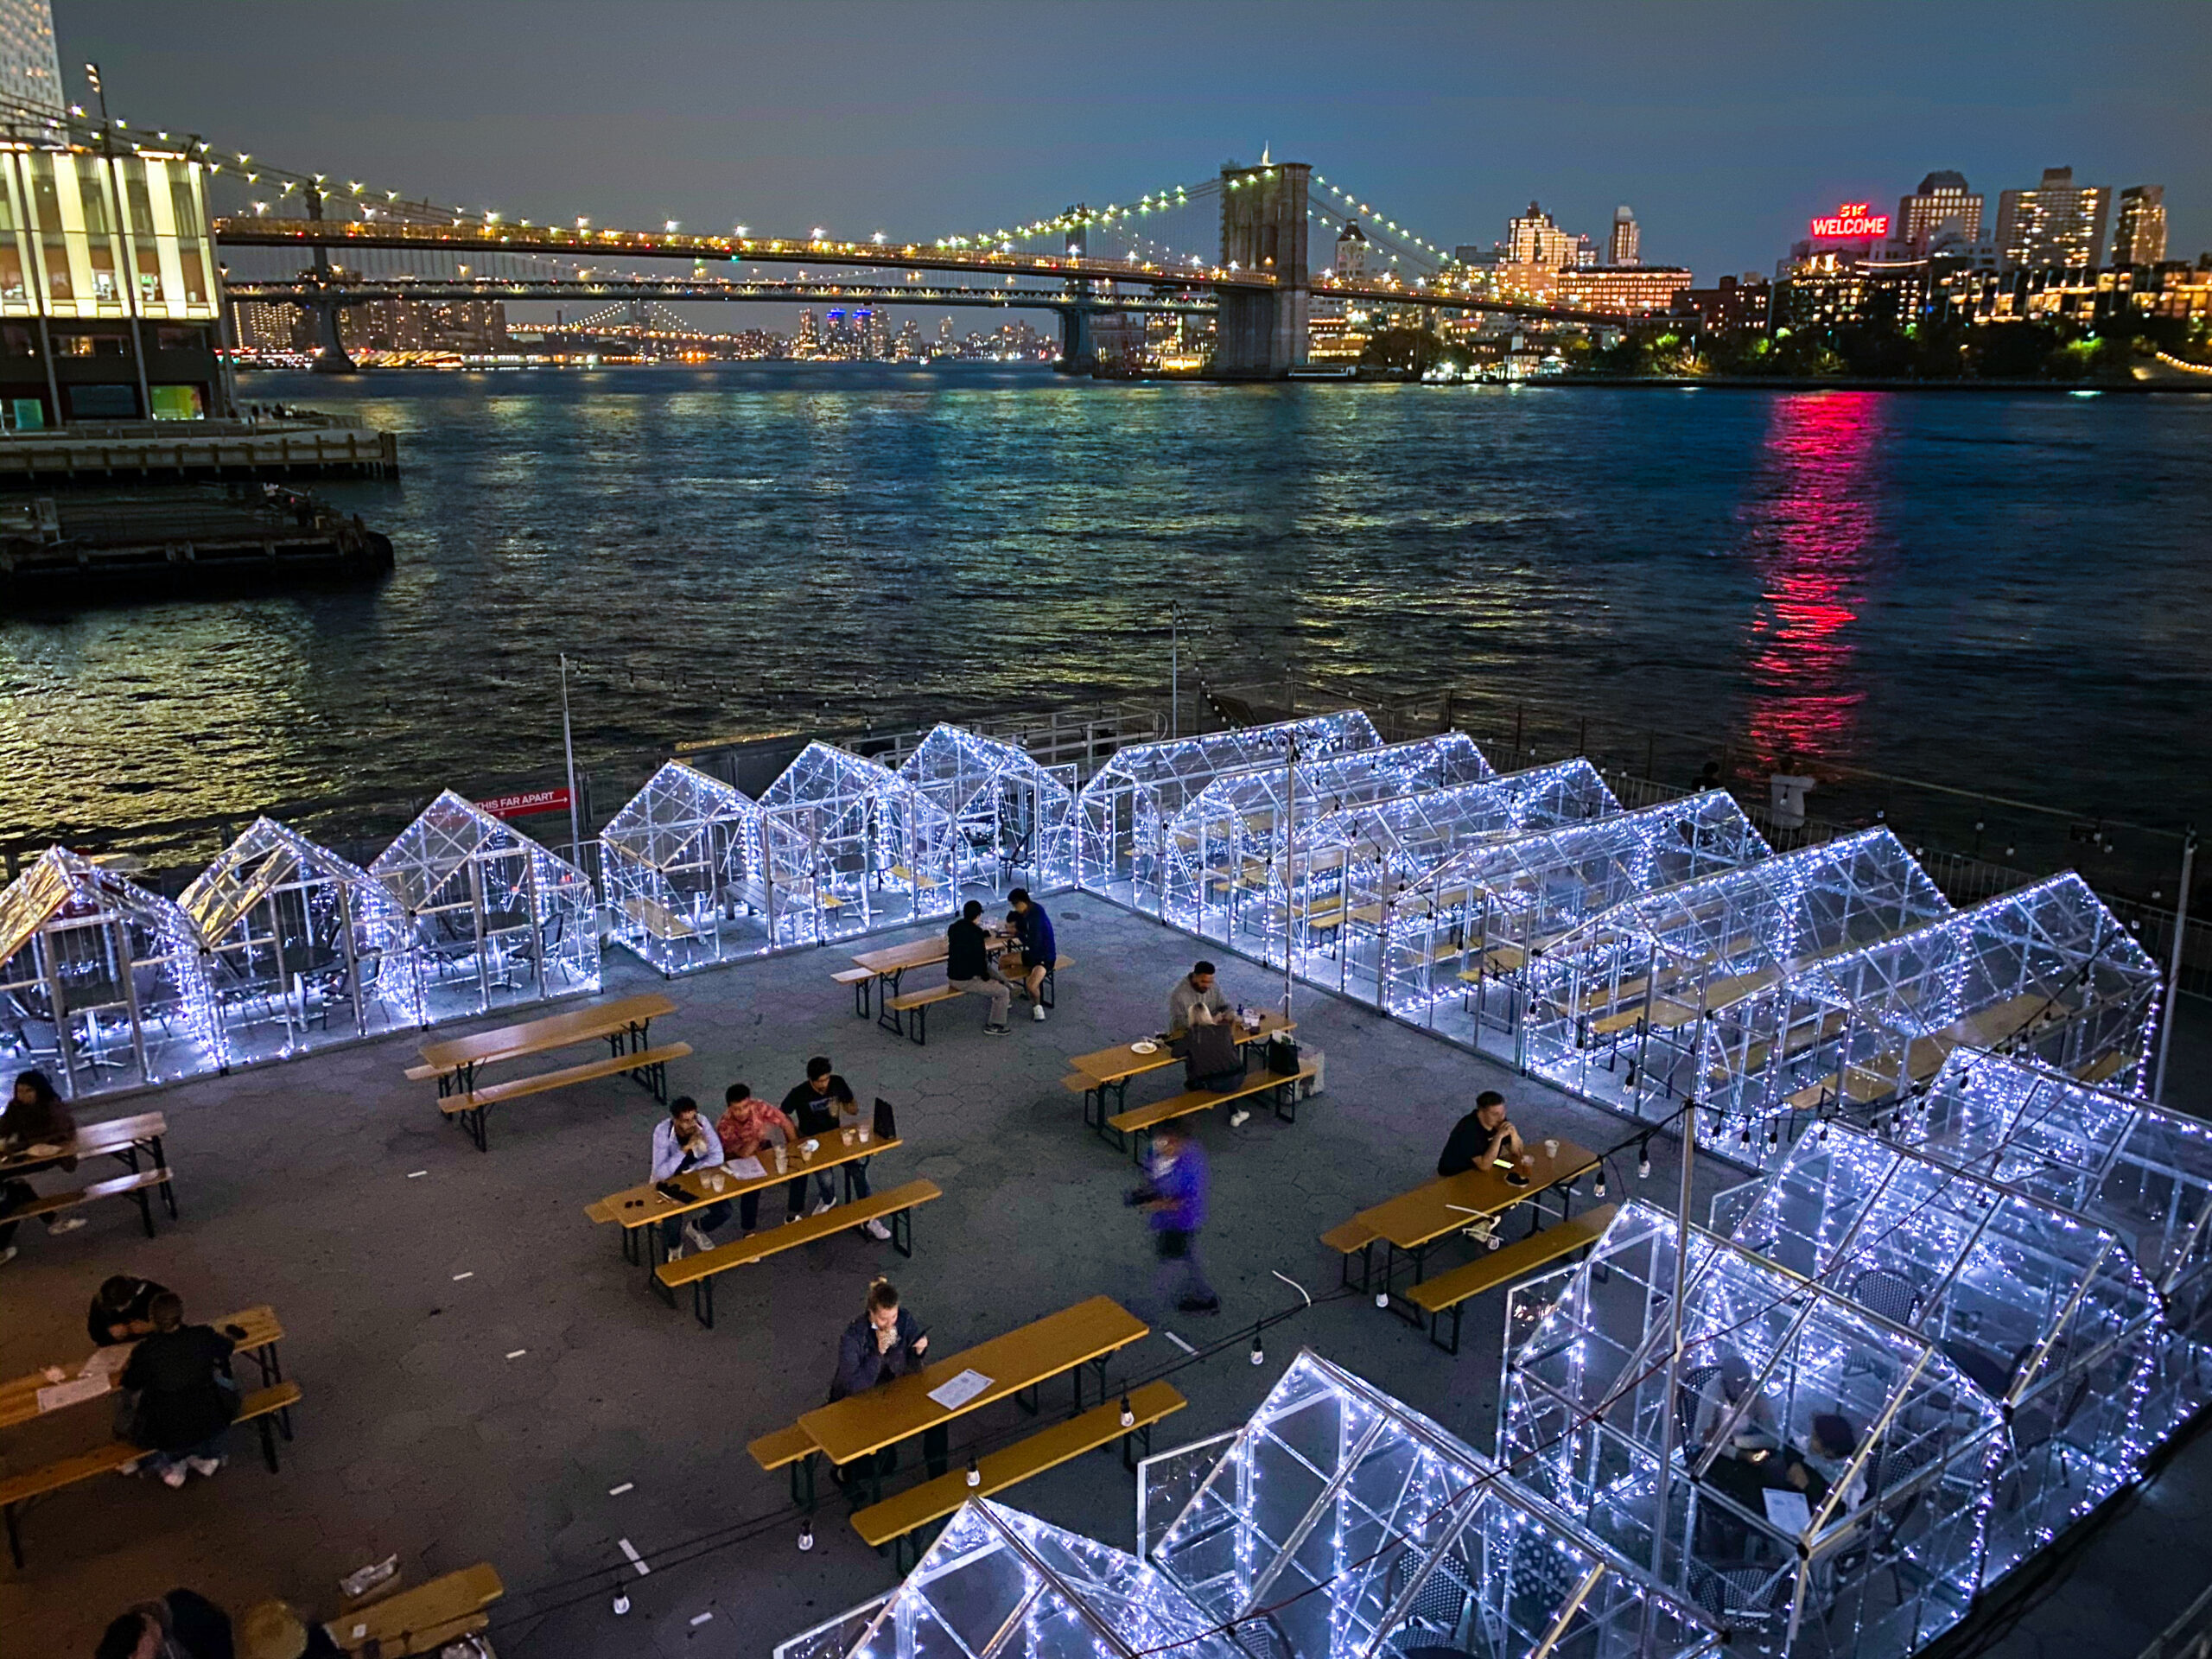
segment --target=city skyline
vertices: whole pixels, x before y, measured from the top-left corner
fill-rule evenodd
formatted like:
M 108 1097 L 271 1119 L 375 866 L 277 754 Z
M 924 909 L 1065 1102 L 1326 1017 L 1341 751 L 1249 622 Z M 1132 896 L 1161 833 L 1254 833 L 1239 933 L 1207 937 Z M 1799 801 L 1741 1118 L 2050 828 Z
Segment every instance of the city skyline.
M 2058 166 L 2115 193 L 2141 183 L 2164 187 L 2169 257 L 2193 258 L 2212 241 L 2212 114 L 2197 89 L 2212 78 L 2212 41 L 2181 5 L 2111 6 L 2087 41 L 2030 27 L 2042 6 L 1850 7 L 1776 17 L 1742 5 L 1417 6 L 1363 20 L 1363 53 L 1318 50 L 1344 29 L 1343 13 L 1293 3 L 1176 12 L 1176 50 L 1148 53 L 1127 8 L 1031 12 L 973 3 L 920 10 L 763 7 L 537 5 L 522 29 L 512 11 L 452 12 L 403 2 L 379 10 L 381 40 L 421 43 L 402 75 L 363 60 L 343 20 L 251 3 L 138 8 L 103 0 L 61 0 L 55 17 L 65 84 L 81 99 L 83 60 L 99 60 L 117 113 L 194 128 L 215 141 L 518 215 L 724 227 L 734 223 L 918 238 L 1210 175 L 1228 156 L 1306 158 L 1440 245 L 1488 241 L 1535 196 L 1565 230 L 1604 242 L 1618 204 L 1634 202 L 1644 263 L 1687 265 L 1701 278 L 1769 267 L 1811 217 L 1845 200 L 1895 203 L 1931 171 L 1961 171 L 1991 202 Z M 1489 86 L 1465 68 L 1541 18 L 1573 55 Z M 1936 58 L 1974 65 L 1974 83 L 1902 86 L 1885 57 L 1853 44 L 1897 39 L 1900 27 Z M 1053 54 L 1079 38 L 1130 41 L 1131 70 L 1071 79 Z M 555 87 L 582 87 L 600 119 L 549 118 Z M 1233 81 L 1207 73 L 1252 35 Z M 247 39 L 281 41 L 281 63 L 238 47 Z M 842 41 L 826 93 L 821 52 Z

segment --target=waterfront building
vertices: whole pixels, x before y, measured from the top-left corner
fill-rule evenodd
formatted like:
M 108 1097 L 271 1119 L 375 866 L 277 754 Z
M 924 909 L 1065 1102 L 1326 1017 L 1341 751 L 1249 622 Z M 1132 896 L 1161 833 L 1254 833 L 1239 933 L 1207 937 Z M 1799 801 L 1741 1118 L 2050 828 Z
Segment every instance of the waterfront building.
M 60 73 L 50 0 L 0 0 L 0 99 L 58 111 L 67 103 Z
M 1774 285 L 1755 273 L 1747 273 L 1742 277 L 1724 274 L 1711 289 L 1687 288 L 1675 295 L 1672 308 L 1677 315 L 1696 318 L 1699 329 L 1708 334 L 1765 333 L 1770 326 Z
M 473 355 L 490 354 L 505 349 L 508 339 L 504 302 L 488 300 L 430 302 L 406 299 L 385 299 L 346 307 L 340 313 L 340 334 L 348 351 L 390 353 L 443 352 Z M 245 344 L 244 324 L 240 322 L 240 344 Z
M 1357 220 L 1347 220 L 1337 239 L 1333 270 L 1339 280 L 1350 283 L 1362 283 L 1368 277 L 1369 242 Z
M 2044 169 L 2039 187 L 2002 191 L 1996 234 L 1996 258 L 2002 268 L 2062 265 L 2094 265 L 2107 247 L 2106 227 L 2113 196 L 2108 186 L 2076 185 L 2069 167 Z
M 2138 185 L 2120 191 L 2109 264 L 2113 266 L 2156 264 L 2164 261 L 2166 251 L 2166 219 L 2162 185 Z
M 305 314 L 292 305 L 250 300 L 232 304 L 233 341 L 240 351 L 257 353 L 280 353 L 302 349 L 298 330 Z
M 1573 268 L 1560 272 L 1554 289 L 1559 304 L 1572 309 L 1640 315 L 1667 312 L 1678 295 L 1689 289 L 1693 275 L 1687 268 L 1670 266 L 1630 266 L 1625 267 Z
M 1974 246 L 1981 240 L 1985 198 L 1971 190 L 1963 174 L 1946 169 L 1926 175 L 1916 193 L 1901 197 L 1891 228 L 1892 241 L 1899 251 L 1908 257 L 1921 257 L 1936 249 Z
M 1532 200 L 1526 214 L 1510 219 L 1503 252 L 1505 264 L 1534 266 L 1554 271 L 1574 264 L 1578 247 L 1578 238 L 1564 232 Z
M 1925 312 L 1931 319 L 1971 324 L 2016 321 L 2063 321 L 2088 329 L 2121 315 L 2152 315 L 2189 320 L 2212 317 L 2212 271 L 2174 261 L 2158 264 L 2109 267 L 2052 266 L 2002 270 L 1966 270 L 1941 272 L 1930 276 Z
M 227 410 L 230 400 L 218 351 L 220 313 L 202 166 L 182 151 L 139 147 L 118 154 L 63 137 L 44 123 L 20 113 L 8 122 L 10 143 L 0 163 L 0 206 L 10 228 L 0 229 L 0 415 L 10 429 L 51 426 L 73 421 L 198 418 Z
M 1612 267 L 1634 267 L 1640 264 L 1640 230 L 1630 207 L 1624 204 L 1616 208 L 1609 240 L 1606 264 Z

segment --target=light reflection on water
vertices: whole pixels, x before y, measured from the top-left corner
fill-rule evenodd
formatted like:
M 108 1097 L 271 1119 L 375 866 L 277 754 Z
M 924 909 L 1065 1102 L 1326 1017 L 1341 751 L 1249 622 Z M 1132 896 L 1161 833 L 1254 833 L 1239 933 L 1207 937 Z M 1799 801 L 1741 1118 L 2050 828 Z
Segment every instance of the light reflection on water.
M 1391 689 L 1453 684 L 1583 708 L 1594 719 L 1708 733 L 1741 756 L 1794 747 L 1813 764 L 1850 762 L 2167 823 L 2202 807 L 2212 673 L 2198 619 L 2212 612 L 2212 404 L 2203 400 L 1071 385 L 1011 369 L 941 373 L 786 368 L 251 380 L 247 396 L 348 408 L 402 431 L 403 480 L 328 491 L 394 536 L 400 568 L 378 591 L 98 611 L 0 624 L 0 834 L 105 828 L 346 791 L 397 797 L 558 771 L 557 651 L 595 665 L 576 710 L 587 758 L 817 722 L 899 726 L 960 706 L 1035 706 L 1165 681 L 1165 607 L 1178 599 L 1217 631 L 1186 641 L 1185 661 L 1219 681 L 1281 681 L 1284 656 Z

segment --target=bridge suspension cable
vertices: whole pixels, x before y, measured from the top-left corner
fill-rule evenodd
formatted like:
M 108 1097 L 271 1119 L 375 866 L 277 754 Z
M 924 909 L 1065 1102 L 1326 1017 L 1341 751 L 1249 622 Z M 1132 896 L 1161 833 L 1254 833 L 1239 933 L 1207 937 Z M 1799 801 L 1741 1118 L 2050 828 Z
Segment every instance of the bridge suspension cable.
M 1344 223 L 1356 218 L 1369 240 L 1395 251 L 1402 263 L 1429 273 L 1454 263 L 1449 251 L 1395 221 L 1365 200 L 1317 173 L 1313 175 L 1308 206 L 1320 217 L 1341 228 Z
M 1218 196 L 1221 182 L 1216 178 L 1194 184 L 1170 187 L 1156 193 L 1148 193 L 1128 203 L 1113 203 L 1099 208 L 1082 207 L 1017 225 L 933 238 L 933 245 L 942 249 L 1001 247 L 1094 226 L 1111 229 L 1178 210 Z

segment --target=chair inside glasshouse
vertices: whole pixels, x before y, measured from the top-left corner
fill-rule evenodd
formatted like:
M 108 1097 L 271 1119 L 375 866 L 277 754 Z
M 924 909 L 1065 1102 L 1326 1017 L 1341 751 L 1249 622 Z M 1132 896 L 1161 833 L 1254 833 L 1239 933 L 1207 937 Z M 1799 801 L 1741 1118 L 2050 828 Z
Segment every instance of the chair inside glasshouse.
M 1928 1091 L 1891 1118 L 1887 1133 L 1923 1155 L 2089 1219 L 2118 1236 L 2161 1298 L 2165 1331 L 2145 1383 L 2144 1433 L 2163 1439 L 2212 1399 L 2212 1127 L 2127 1096 L 2090 1087 L 2048 1068 L 1963 1051 L 1953 1054 Z
M 598 988 L 600 970 L 596 895 L 583 872 L 449 790 L 441 794 L 369 868 L 412 918 L 415 957 L 422 965 L 422 1000 L 429 1022 Z
M 57 846 L 39 855 L 0 895 L 0 1041 L 15 1067 L 45 1071 L 59 1092 L 73 1096 L 175 1080 L 218 1070 L 226 1063 L 224 1037 L 195 929 L 176 905 L 86 858 Z
M 674 974 L 764 951 L 770 944 L 760 808 L 734 787 L 677 760 L 665 763 L 601 833 L 601 870 L 613 936 L 664 974 Z
M 1250 1420 L 1235 1435 L 1148 1460 L 1141 1474 L 1141 1531 L 1152 1542 L 1147 1558 L 1216 1622 L 1235 1622 L 1248 1650 L 1285 1659 L 1380 1659 L 1425 1650 L 1516 1659 L 1540 1650 L 1592 1657 L 1717 1652 L 1717 1627 L 1691 1605 L 1652 1586 L 1639 1563 L 1621 1555 L 1437 1423 L 1309 1351 L 1297 1357 Z
M 1870 944 L 1951 914 L 1954 908 L 1891 833 L 1874 829 L 1631 899 L 1556 939 L 1530 969 L 1524 1057 L 1537 1074 L 1631 1115 L 1665 1119 L 1691 1095 L 1708 1106 L 1741 1146 L 1729 1155 L 1751 1163 L 1778 1153 L 1783 1137 L 1768 1119 L 1765 1081 L 1804 1048 L 1840 1030 L 1834 1009 L 1787 1020 L 1792 982 L 1821 957 Z
M 1166 876 L 1166 831 L 1178 814 L 1213 780 L 1228 773 L 1282 764 L 1294 741 L 1301 760 L 1316 760 L 1339 751 L 1382 747 L 1381 736 L 1363 711 L 1350 710 L 1266 726 L 1247 727 L 1122 747 L 1084 785 L 1078 804 L 1081 880 L 1085 887 L 1149 911 L 1157 909 Z
M 1631 812 L 1545 828 L 1468 847 L 1390 894 L 1376 931 L 1382 1004 L 1399 1017 L 1509 1052 L 1517 1033 L 1531 961 L 1581 923 L 1630 899 L 1767 857 L 1769 848 L 1730 795 L 1714 791 Z
M 2154 1437 L 2141 1421 L 2145 1382 L 2168 1331 L 2157 1294 L 2120 1239 L 2088 1217 L 1962 1173 L 1839 1124 L 1802 1138 L 1777 1171 L 1750 1188 L 1751 1203 L 1729 1230 L 1733 1242 L 1929 1338 L 2007 1418 L 2005 1444 L 1994 1466 L 1983 1581 L 1990 1582 L 2135 1475 Z
M 412 925 L 397 899 L 369 873 L 265 817 L 251 824 L 186 890 L 178 901 L 205 945 L 207 969 L 232 1065 L 282 1057 L 336 1041 L 421 1025 L 424 1017 Z
M 843 938 L 910 920 L 949 914 L 957 908 L 956 842 L 951 817 L 880 763 L 816 741 L 809 745 L 761 795 L 766 895 L 772 941 L 780 946 Z
M 898 777 L 950 821 L 953 840 L 953 876 L 963 894 L 995 899 L 1018 884 L 1045 893 L 1074 882 L 1076 769 L 1072 765 L 1046 768 L 1014 744 L 941 722 L 934 728 L 898 767 Z
M 1687 1262 L 1675 1360 L 1675 1223 L 1642 1202 L 1628 1205 L 1512 1358 L 1501 1408 L 1500 1453 L 1523 1479 L 1630 1560 L 1652 1561 L 1657 1533 L 1660 1581 L 1736 1632 L 1732 1651 L 1901 1659 L 1962 1618 L 1981 1579 L 1985 1529 L 2005 1428 L 1997 1405 L 1938 1347 L 1728 1243 L 1696 1232 Z

